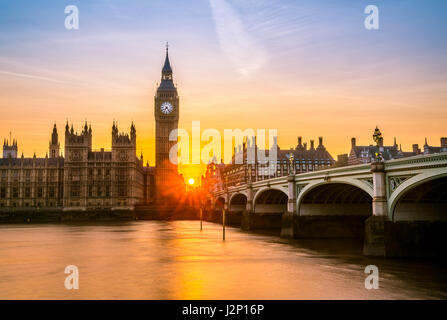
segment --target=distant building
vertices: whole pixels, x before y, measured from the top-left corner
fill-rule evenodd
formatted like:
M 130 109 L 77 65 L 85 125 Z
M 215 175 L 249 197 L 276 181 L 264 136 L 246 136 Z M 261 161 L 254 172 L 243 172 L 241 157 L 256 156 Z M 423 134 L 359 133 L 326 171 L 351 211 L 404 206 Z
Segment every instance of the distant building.
M 4 141 L 3 148 L 3 158 L 7 158 L 9 157 L 13 158 L 17 158 L 18 151 L 17 140 L 12 140 L 12 138 L 9 142 L 6 138 Z
M 394 138 L 394 144 L 391 146 L 383 146 L 383 138 L 380 140 L 379 145 L 380 151 L 385 161 L 386 160 L 390 160 L 414 156 L 422 154 L 430 154 L 434 153 L 447 152 L 447 137 L 442 137 L 440 140 L 441 144 L 439 147 L 429 146 L 426 138 L 423 151 L 420 149 L 418 144 L 412 144 L 412 151 L 403 151 L 401 147 L 397 145 L 396 138 Z M 374 160 L 377 147 L 373 145 L 365 146 L 360 146 L 356 144 L 356 138 L 351 138 L 351 149 L 350 153 L 348 157 L 348 165 L 352 165 L 365 163 L 369 163 Z
M 213 188 L 217 188 L 225 186 L 234 186 L 244 184 L 250 181 L 258 181 L 291 174 L 310 172 L 318 170 L 330 168 L 335 162 L 333 158 L 326 149 L 323 144 L 323 138 L 319 137 L 319 144 L 315 147 L 313 139 L 310 142 L 310 149 L 307 148 L 307 143 L 302 143 L 302 137 L 298 137 L 298 145 L 294 148 L 282 150 L 277 144 L 276 138 L 270 150 L 258 150 L 255 138 L 249 140 L 241 146 L 235 149 L 231 164 L 225 164 L 216 165 L 215 162 L 208 165 L 206 175 L 203 180 L 210 184 L 214 183 Z M 276 148 L 277 158 L 275 163 L 270 163 L 267 156 Z M 258 159 L 258 153 L 265 154 L 267 160 Z M 248 157 L 249 153 L 255 155 L 254 161 L 250 162 Z
M 92 129 L 86 122 L 80 135 L 67 123 L 65 129 L 65 158 L 60 155 L 60 145 L 56 125 L 54 125 L 49 146 L 49 157 L 37 158 L 35 154 L 32 158 L 17 158 L 17 141 L 12 142 L 12 148 L 8 143 L 4 143 L 3 152 L 4 157 L 0 161 L 0 207 L 7 208 L 58 208 L 66 211 L 71 210 L 106 209 L 133 209 L 136 204 L 149 202 L 154 191 L 153 170 L 143 166 L 143 158 L 136 158 L 136 129 L 132 122 L 130 129 L 130 134 L 119 133 L 117 124 L 113 123 L 112 130 L 112 148 L 109 152 L 102 149 L 98 151 L 92 150 Z
M 183 176 L 179 174 L 177 164 L 170 159 L 170 151 L 176 143 L 171 137 L 171 133 L 178 128 L 179 112 L 179 96 L 173 81 L 173 73 L 166 48 L 166 56 L 161 75 L 161 81 L 154 98 L 156 161 L 156 167 L 143 166 L 143 157 L 136 157 L 136 130 L 133 122 L 128 133 L 120 133 L 114 121 L 112 128 L 112 143 L 111 150 L 92 150 L 92 129 L 86 122 L 81 133 L 75 132 L 73 127 L 66 124 L 65 135 L 64 158 L 60 153 L 60 144 L 56 124 L 53 128 L 49 145 L 49 154 L 44 158 L 17 158 L 18 149 L 16 140 L 4 141 L 3 150 L 3 157 L 0 161 L 0 207 L 8 208 L 19 207 L 57 207 L 66 211 L 75 210 L 104 209 L 132 209 L 138 204 L 149 204 L 154 202 L 167 203 L 180 199 L 185 189 Z
M 112 148 L 109 152 L 102 149 L 98 151 L 92 151 L 92 128 L 85 123 L 83 130 L 80 134 L 75 133 L 72 126 L 70 131 L 67 123 L 65 129 L 64 197 L 64 210 L 74 210 L 92 208 L 126 208 L 131 209 L 143 199 L 143 161 L 136 157 L 136 129 L 132 122 L 130 129 L 130 134 L 118 133 L 118 127 L 114 121 L 112 128 Z
M 366 146 L 360 146 L 356 144 L 356 138 L 351 138 L 351 150 L 348 157 L 348 165 L 354 165 L 359 164 L 370 163 L 374 160 L 376 151 L 378 151 L 376 146 L 372 145 Z M 413 145 L 413 152 L 404 152 L 397 144 L 396 139 L 394 139 L 394 144 L 391 146 L 384 146 L 382 137 L 379 142 L 379 148 L 381 153 L 384 160 L 389 160 L 412 156 L 419 154 L 417 145 Z
M 340 167 L 347 166 L 348 164 L 348 154 L 340 154 L 342 155 L 337 155 L 337 160 L 334 165 L 334 167 Z
M 424 150 L 424 154 L 430 154 L 443 152 L 447 152 L 447 137 L 441 137 L 440 140 L 440 145 L 439 147 L 433 146 L 429 146 L 427 140 L 428 139 L 425 139 Z
M 223 189 L 223 174 L 225 166 L 223 162 L 217 164 L 215 157 L 207 166 L 205 175 L 201 177 L 201 186 L 206 190 L 211 193 Z

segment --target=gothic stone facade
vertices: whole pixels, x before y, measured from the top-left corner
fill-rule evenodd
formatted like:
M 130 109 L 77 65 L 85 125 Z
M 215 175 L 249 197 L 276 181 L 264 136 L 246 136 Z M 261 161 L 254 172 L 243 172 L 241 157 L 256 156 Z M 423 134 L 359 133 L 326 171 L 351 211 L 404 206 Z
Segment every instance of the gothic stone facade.
M 178 174 L 176 159 L 170 159 L 170 151 L 175 145 L 177 141 L 175 133 L 178 128 L 179 114 L 179 98 L 176 86 L 173 81 L 173 72 L 169 60 L 168 49 L 166 49 L 165 63 L 162 69 L 161 81 L 154 98 L 154 108 L 156 147 L 155 183 L 157 187 L 157 192 L 156 197 L 158 202 L 166 202 L 167 199 L 177 195 L 180 190 L 178 187 L 182 185 L 182 179 Z M 174 201 L 170 198 L 169 202 Z
M 7 210 L 13 208 L 21 209 L 44 208 L 57 208 L 65 211 L 74 210 L 105 209 L 133 209 L 136 204 L 147 202 L 145 196 L 149 195 L 151 186 L 144 182 L 152 180 L 148 176 L 149 168 L 143 167 L 143 160 L 136 157 L 136 130 L 133 122 L 130 129 L 130 134 L 118 133 L 118 126 L 114 123 L 112 129 L 112 151 L 101 150 L 97 151 L 92 150 L 92 128 L 86 124 L 80 134 L 74 132 L 73 126 L 69 129 L 68 122 L 65 128 L 65 158 L 59 154 L 59 143 L 56 125 L 54 126 L 49 148 L 50 157 L 40 158 L 24 158 L 23 153 L 21 158 L 13 157 L 13 153 L 9 152 L 7 157 L 0 160 L 0 209 Z M 15 153 L 17 153 L 17 143 L 15 143 Z
M 23 156 L 20 158 L 12 158 L 12 157 L 0 159 L 0 209 L 11 208 L 61 207 L 63 203 L 63 183 L 64 159 L 60 157 L 54 158 L 35 158 L 24 158 Z

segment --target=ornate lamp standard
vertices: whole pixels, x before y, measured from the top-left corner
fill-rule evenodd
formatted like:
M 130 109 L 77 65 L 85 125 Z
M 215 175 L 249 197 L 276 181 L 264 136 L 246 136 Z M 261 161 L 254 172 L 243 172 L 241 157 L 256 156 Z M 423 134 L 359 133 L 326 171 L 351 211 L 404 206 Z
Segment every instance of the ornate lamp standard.
M 294 173 L 294 156 L 291 152 L 289 155 L 289 175 L 293 175 Z
M 373 215 L 387 217 L 387 208 L 386 185 L 385 166 L 384 159 L 382 155 L 382 135 L 378 127 L 376 126 L 373 136 L 373 138 L 376 143 L 377 152 L 375 153 L 375 157 L 374 161 L 371 165 L 371 169 L 373 176 L 374 195 L 373 200 Z
M 287 178 L 288 186 L 288 194 L 287 211 L 283 214 L 282 223 L 281 236 L 286 237 L 293 238 L 294 232 L 294 222 L 296 218 L 297 211 L 296 194 L 295 172 L 294 167 L 294 157 L 291 152 L 289 155 L 289 170 Z
M 252 171 L 251 164 L 249 164 L 248 167 L 248 176 L 246 180 L 247 185 L 248 184 L 251 184 L 252 180 Z
M 383 162 L 383 158 L 381 150 L 382 132 L 381 134 L 379 127 L 378 129 L 377 125 L 374 131 L 373 138 L 373 139 L 376 144 L 377 151 L 375 153 L 375 162 Z

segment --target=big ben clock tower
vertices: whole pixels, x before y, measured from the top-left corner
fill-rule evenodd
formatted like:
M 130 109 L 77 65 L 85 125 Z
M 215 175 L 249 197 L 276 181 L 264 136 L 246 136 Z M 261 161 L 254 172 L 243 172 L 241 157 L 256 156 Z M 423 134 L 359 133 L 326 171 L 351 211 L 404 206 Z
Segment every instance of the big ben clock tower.
M 169 137 L 171 130 L 178 129 L 179 111 L 179 99 L 176 87 L 173 82 L 173 74 L 168 55 L 168 46 L 166 46 L 166 57 L 162 72 L 161 82 L 157 90 L 155 97 L 154 106 L 156 145 L 156 161 L 155 180 L 158 199 L 168 196 L 173 190 L 172 186 L 178 182 L 178 172 L 176 163 L 177 159 L 170 159 L 170 150 L 177 142 L 177 138 L 170 142 Z M 175 160 L 174 164 L 171 160 Z M 175 158 L 178 156 L 175 153 Z

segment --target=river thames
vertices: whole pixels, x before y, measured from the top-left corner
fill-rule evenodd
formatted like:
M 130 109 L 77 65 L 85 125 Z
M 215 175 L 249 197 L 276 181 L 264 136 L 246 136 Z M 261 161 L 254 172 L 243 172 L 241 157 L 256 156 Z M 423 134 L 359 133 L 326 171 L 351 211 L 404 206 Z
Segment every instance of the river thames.
M 222 241 L 221 225 L 205 222 L 201 232 L 198 221 L 138 221 L 114 223 L 0 225 L 0 299 L 447 299 L 447 280 L 445 263 L 434 261 L 370 259 L 362 256 L 362 244 L 354 240 L 286 240 L 274 235 L 244 232 L 237 228 L 226 228 L 226 241 Z M 79 290 L 65 290 L 64 281 L 67 276 L 64 272 L 67 265 L 76 265 L 79 271 Z M 379 289 L 365 290 L 365 267 L 369 265 L 376 265 L 379 269 Z

